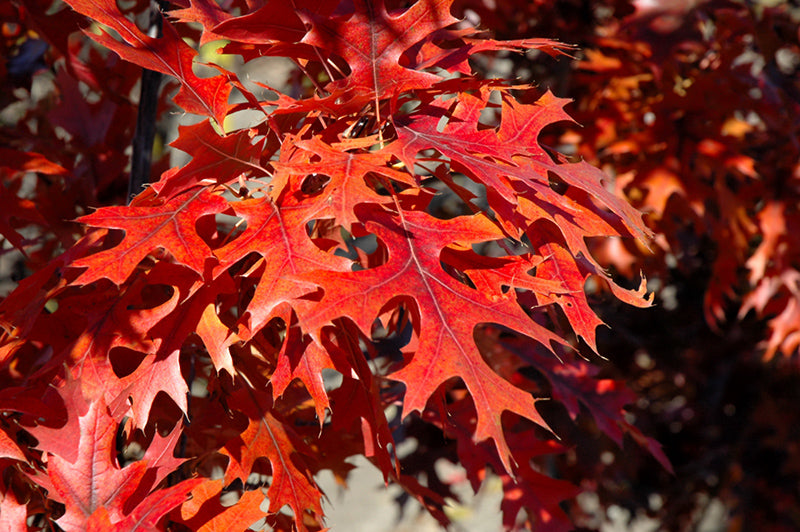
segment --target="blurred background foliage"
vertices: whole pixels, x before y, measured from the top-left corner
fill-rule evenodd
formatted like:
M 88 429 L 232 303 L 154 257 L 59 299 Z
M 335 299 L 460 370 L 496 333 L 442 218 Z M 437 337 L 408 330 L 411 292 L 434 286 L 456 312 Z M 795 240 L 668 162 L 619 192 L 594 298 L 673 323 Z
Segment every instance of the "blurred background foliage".
M 800 6 L 797 2 L 700 0 L 638 1 L 588 0 L 491 2 L 459 1 L 462 16 L 476 16 L 502 38 L 547 37 L 578 45 L 573 60 L 555 62 L 508 56 L 483 65 L 574 100 L 566 109 L 578 123 L 563 123 L 546 131 L 546 146 L 597 165 L 615 178 L 615 189 L 641 210 L 656 236 L 647 250 L 630 240 L 595 242 L 594 252 L 618 278 L 634 281 L 642 270 L 656 294 L 657 308 L 642 310 L 615 304 L 598 292 L 593 295 L 610 328 L 599 336 L 599 351 L 609 357 L 602 374 L 626 379 L 640 398 L 629 411 L 639 427 L 662 443 L 676 470 L 673 478 L 632 444 L 621 452 L 601 438 L 586 438 L 592 431 L 571 431 L 576 447 L 554 466 L 566 478 L 596 491 L 601 507 L 617 506 L 625 515 L 654 517 L 662 530 L 800 530 L 800 442 L 798 350 L 800 343 L 800 68 Z M 588 516 L 583 523 L 590 528 L 598 523 Z M 559 434 L 570 433 L 566 423 Z M 585 478 L 594 469 L 595 480 Z

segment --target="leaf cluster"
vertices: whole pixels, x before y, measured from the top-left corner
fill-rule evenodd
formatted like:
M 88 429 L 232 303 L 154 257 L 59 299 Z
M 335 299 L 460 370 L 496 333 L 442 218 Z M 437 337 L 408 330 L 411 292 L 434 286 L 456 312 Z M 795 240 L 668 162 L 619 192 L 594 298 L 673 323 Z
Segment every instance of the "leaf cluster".
M 592 238 L 649 237 L 640 213 L 613 192 L 613 181 L 591 164 L 562 157 L 539 142 L 544 127 L 568 119 L 563 100 L 524 84 L 482 77 L 473 66 L 480 54 L 539 51 L 557 55 L 570 48 L 546 39 L 496 40 L 453 12 L 452 0 L 419 0 L 406 8 L 381 1 L 216 2 L 195 0 L 167 13 L 162 38 L 150 37 L 140 26 L 145 2 L 68 0 L 64 15 L 85 29 L 83 39 L 53 20 L 53 7 L 31 1 L 13 5 L 22 27 L 32 28 L 14 43 L 17 58 L 34 35 L 46 42 L 57 84 L 51 117 L 73 111 L 76 120 L 51 133 L 60 148 L 14 146 L 4 184 L 9 221 L 0 230 L 8 243 L 28 255 L 54 258 L 28 264 L 36 270 L 0 303 L 2 446 L 2 514 L 22 530 L 26 522 L 72 530 L 144 529 L 205 530 L 268 526 L 281 530 L 318 530 L 324 526 L 321 492 L 314 476 L 326 469 L 345 482 L 351 456 L 363 455 L 446 525 L 445 500 L 453 494 L 433 468 L 438 456 L 463 465 L 475 490 L 491 470 L 503 479 L 503 526 L 560 530 L 571 527 L 560 503 L 576 494 L 576 486 L 541 473 L 537 458 L 564 450 L 536 405 L 546 398 L 559 400 L 573 419 L 588 409 L 603 432 L 620 445 L 628 433 L 669 468 L 660 447 L 623 418 L 623 406 L 633 398 L 619 381 L 595 378 L 598 370 L 576 354 L 597 352 L 596 328 L 603 323 L 589 304 L 588 291 L 646 308 L 644 279 L 637 290 L 626 290 L 611 280 L 588 247 Z M 123 147 L 132 136 L 132 65 L 154 70 L 178 81 L 173 103 L 202 121 L 180 128 L 173 147 L 192 156 L 185 165 L 169 169 L 127 206 L 107 205 L 90 212 L 92 196 L 72 200 L 43 190 L 25 198 L 23 183 L 80 183 L 97 196 L 105 179 L 119 188 L 128 169 Z M 267 57 L 289 58 L 297 71 L 285 88 L 273 87 L 214 62 L 212 75 L 200 75 L 194 46 L 211 43 L 248 63 Z M 84 211 L 58 249 L 45 247 L 61 225 L 41 215 L 48 200 Z M 26 223 L 40 227 L 35 240 L 25 240 L 17 229 Z M 24 126 L 33 128 L 44 106 L 32 106 Z M 445 191 L 455 207 L 450 213 L 434 206 Z M 437 455 L 426 448 L 431 430 L 439 440 Z M 401 455 L 398 443 L 416 440 L 416 449 Z M 93 182 L 78 171 L 85 166 L 97 174 Z

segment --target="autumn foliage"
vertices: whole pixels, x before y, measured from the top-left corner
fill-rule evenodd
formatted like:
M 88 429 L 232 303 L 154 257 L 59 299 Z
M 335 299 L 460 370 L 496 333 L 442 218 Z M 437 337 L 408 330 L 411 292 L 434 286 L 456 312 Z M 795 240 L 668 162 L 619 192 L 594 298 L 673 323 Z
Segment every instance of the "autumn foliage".
M 575 496 L 605 474 L 599 467 L 572 474 L 568 448 L 580 441 L 572 424 L 630 450 L 669 479 L 672 465 L 658 444 L 634 425 L 624 409 L 638 397 L 599 363 L 604 352 L 597 306 L 650 307 L 643 269 L 665 287 L 676 269 L 688 272 L 685 238 L 724 240 L 712 264 L 713 282 L 704 288 L 706 319 L 719 330 L 726 318 L 769 317 L 765 357 L 793 356 L 800 328 L 790 227 L 800 220 L 779 181 L 797 178 L 797 147 L 775 160 L 759 156 L 759 139 L 768 151 L 771 129 L 797 133 L 798 114 L 777 111 L 771 98 L 783 96 L 743 73 L 698 131 L 686 94 L 718 89 L 708 70 L 739 69 L 753 20 L 727 4 L 709 6 L 724 31 L 713 54 L 680 40 L 680 51 L 652 49 L 653 18 L 621 1 L 606 19 L 542 16 L 568 2 L 510 2 L 491 11 L 481 1 L 174 1 L 165 14 L 162 37 L 147 35 L 148 2 L 19 0 L 1 7 L 4 53 L 0 160 L 3 249 L 21 252 L 27 272 L 0 305 L 0 465 L 0 524 L 14 530 L 244 530 L 254 525 L 280 530 L 320 530 L 325 524 L 317 473 L 327 469 L 345 483 L 353 455 L 365 457 L 446 526 L 445 500 L 455 494 L 434 466 L 441 459 L 461 465 L 475 490 L 492 474 L 503 481 L 503 525 L 508 529 L 569 530 L 580 511 L 566 514 Z M 198 119 L 180 126 L 172 147 L 189 158 L 171 169 L 166 156 L 153 163 L 153 183 L 130 200 L 126 197 L 142 67 L 166 75 L 157 112 L 162 120 L 175 108 Z M 286 83 L 272 85 L 233 66 L 232 56 L 249 68 L 269 58 L 287 58 L 293 65 Z M 559 75 L 573 81 L 574 110 L 584 128 L 574 128 L 562 97 L 538 83 Z M 754 83 L 765 95 L 758 125 L 741 113 Z M 200 65 L 199 48 L 213 48 L 214 63 Z M 665 32 L 694 31 L 690 17 Z M 553 69 L 531 80 L 530 63 Z M 553 476 L 554 456 L 566 461 L 558 477 Z M 511 62 L 498 78 L 497 59 Z M 665 89 L 680 79 L 682 95 Z

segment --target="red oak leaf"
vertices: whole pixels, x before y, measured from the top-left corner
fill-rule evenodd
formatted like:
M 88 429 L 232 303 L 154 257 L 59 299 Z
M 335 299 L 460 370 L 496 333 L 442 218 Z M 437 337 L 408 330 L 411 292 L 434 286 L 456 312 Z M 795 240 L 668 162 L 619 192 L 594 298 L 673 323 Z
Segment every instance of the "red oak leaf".
M 124 16 L 114 1 L 79 0 L 67 0 L 67 3 L 80 13 L 115 30 L 125 42 L 120 42 L 104 31 L 98 34 L 88 33 L 91 38 L 115 52 L 125 60 L 178 79 L 183 84 L 174 101 L 188 112 L 212 117 L 221 125 L 228 111 L 228 99 L 230 92 L 230 85 L 226 76 L 222 75 L 211 78 L 198 78 L 193 71 L 193 61 L 198 52 L 186 44 L 171 25 L 165 21 L 163 30 L 164 36 L 160 38 L 153 38 L 142 32 L 135 24 Z
M 537 470 L 532 464 L 532 459 L 544 455 L 565 452 L 564 448 L 555 442 L 537 440 L 532 431 L 514 433 L 509 438 L 509 444 L 513 450 L 520 466 L 515 476 L 501 474 L 504 496 L 501 506 L 504 527 L 509 530 L 513 528 L 521 509 L 525 509 L 528 513 L 524 527 L 547 532 L 560 532 L 573 529 L 570 519 L 560 506 L 563 501 L 571 499 L 580 493 L 581 489 L 567 481 L 551 478 Z
M 478 129 L 481 111 L 487 108 L 488 94 L 485 89 L 480 97 L 461 93 L 454 105 L 449 101 L 432 103 L 429 112 L 395 122 L 399 140 L 385 147 L 413 169 L 418 152 L 434 149 L 451 160 L 454 167 L 487 186 L 488 194 L 497 195 L 510 205 L 516 206 L 519 194 L 530 191 L 553 206 L 559 205 L 562 197 L 551 188 L 549 173 L 554 173 L 567 183 L 589 193 L 594 198 L 613 210 L 633 235 L 641 237 L 650 233 L 644 225 L 639 212 L 604 187 L 603 183 L 606 177 L 602 172 L 585 162 L 556 164 L 539 144 L 538 137 L 545 125 L 570 118 L 563 110 L 566 100 L 556 98 L 548 92 L 533 105 L 518 104 L 507 94 L 503 95 L 502 117 L 498 129 Z M 443 128 L 440 123 L 442 117 L 449 117 Z
M 437 36 L 445 36 L 449 37 L 448 41 L 463 41 L 457 46 L 441 47 L 431 41 L 425 42 L 421 49 L 414 66 L 418 69 L 427 69 L 433 67 L 443 68 L 450 72 L 458 72 L 469 75 L 474 71 L 467 60 L 476 53 L 491 51 L 506 51 L 523 52 L 529 50 L 540 50 L 553 56 L 563 54 L 572 49 L 569 45 L 548 39 L 529 39 L 506 41 L 500 41 L 493 39 L 469 38 L 477 33 L 475 28 L 466 28 L 457 30 L 440 30 Z
M 673 472 L 672 465 L 657 442 L 641 433 L 639 429 L 625 421 L 623 408 L 635 399 L 633 392 L 622 382 L 609 379 L 595 379 L 599 369 L 576 357 L 565 364 L 523 340 L 516 339 L 502 342 L 511 351 L 543 373 L 552 385 L 553 398 L 562 402 L 572 417 L 577 417 L 581 411 L 581 404 L 588 409 L 600 429 L 620 446 L 625 433 L 631 435 L 637 443 L 648 450 L 666 470 Z
M 232 377 L 235 373 L 229 347 L 239 340 L 236 334 L 220 320 L 217 310 L 216 300 L 220 295 L 235 292 L 235 286 L 229 275 L 221 274 L 209 283 L 202 283 L 187 275 L 186 267 L 165 263 L 160 263 L 148 273 L 148 282 L 152 284 L 171 286 L 174 290 L 169 302 L 169 313 L 148 329 L 148 336 L 162 340 L 158 346 L 158 354 L 162 356 L 180 350 L 188 336 L 195 333 L 201 338 L 217 371 L 225 369 Z
M 147 355 L 134 372 L 120 380 L 121 391 L 114 402 L 109 406 L 113 415 L 118 418 L 128 413 L 129 409 L 135 428 L 142 428 L 146 426 L 152 405 L 159 393 L 164 392 L 185 414 L 188 410 L 187 395 L 189 388 L 181 372 L 180 363 L 180 352 L 176 350 L 165 355 Z
M 201 532 L 225 532 L 251 525 L 265 516 L 265 512 L 259 509 L 265 498 L 261 490 L 247 491 L 240 496 L 236 504 L 226 507 L 221 504 L 220 499 L 223 487 L 223 480 L 205 480 L 191 491 L 191 499 L 183 504 L 180 509 L 180 520 L 192 529 Z
M 64 529 L 87 530 L 97 522 L 117 524 L 131 519 L 131 511 L 126 508 L 130 498 L 136 495 L 148 471 L 148 457 L 122 468 L 117 464 L 115 449 L 118 425 L 108 413 L 104 402 L 100 400 L 86 405 L 79 417 L 80 430 L 77 445 L 77 458 L 71 462 L 56 454 L 48 455 L 46 479 L 41 472 L 32 478 L 50 491 L 52 496 L 63 502 L 66 507 L 66 513 L 56 521 Z M 153 523 L 184 500 L 186 495 L 191 489 L 193 480 L 150 497 L 145 492 L 143 499 L 132 503 L 136 515 L 132 522 L 139 523 L 145 519 Z M 160 444 L 156 444 L 157 449 L 150 458 L 157 464 L 163 461 Z M 102 511 L 98 517 L 93 516 L 98 510 Z M 163 462 L 171 467 L 175 462 Z M 135 511 L 141 502 L 142 507 Z
M 297 528 L 302 531 L 306 530 L 302 516 L 307 512 L 316 517 L 322 517 L 321 494 L 304 461 L 303 454 L 312 455 L 302 440 L 285 422 L 270 411 L 271 398 L 261 393 L 255 393 L 251 390 L 246 393 L 239 393 L 235 400 L 237 405 L 251 417 L 248 427 L 239 437 L 225 444 L 220 453 L 230 458 L 224 480 L 226 485 L 235 479 L 246 480 L 250 474 L 254 463 L 260 457 L 266 457 L 270 462 L 272 470 L 272 480 L 266 495 L 270 502 L 268 512 L 272 514 L 278 512 L 286 504 L 291 508 Z
M 179 350 L 187 336 L 195 329 L 200 329 L 203 337 L 208 330 L 198 327 L 204 312 L 203 307 L 179 305 L 180 298 L 186 297 L 187 289 L 176 289 L 167 300 L 155 305 L 143 296 L 144 290 L 155 285 L 162 285 L 164 289 L 183 280 L 185 284 L 192 284 L 186 268 L 161 262 L 147 277 L 137 279 L 119 296 L 111 298 L 106 291 L 95 285 L 83 291 L 83 296 L 64 302 L 52 316 L 53 322 L 68 321 L 84 324 L 85 332 L 65 348 L 62 356 L 70 363 L 67 381 L 79 384 L 83 397 L 90 399 L 102 398 L 111 408 L 112 415 L 118 420 L 130 411 L 136 427 L 143 427 L 147 422 L 152 402 L 161 390 L 185 411 L 187 387 L 180 370 Z M 209 347 L 222 368 L 225 364 L 225 344 L 208 341 Z M 62 331 L 61 327 L 51 327 L 43 338 L 56 346 Z M 115 369 L 112 358 L 121 359 L 121 365 Z M 133 366 L 126 359 L 132 356 L 138 361 Z
M 385 265 L 361 271 L 345 273 L 319 273 L 313 278 L 324 290 L 323 299 L 311 308 L 298 310 L 301 325 L 314 336 L 320 327 L 343 314 L 356 322 L 362 331 L 369 332 L 382 307 L 392 299 L 404 295 L 415 298 L 419 344 L 409 363 L 389 377 L 407 384 L 402 413 L 424 410 L 429 397 L 448 379 L 455 377 L 462 379 L 471 393 L 478 412 L 478 422 L 474 437 L 478 442 L 490 438 L 495 442 L 505 467 L 510 468 L 509 452 L 504 439 L 501 418 L 504 411 L 511 411 L 547 427 L 535 409 L 535 401 L 528 393 L 516 388 L 495 373 L 484 361 L 475 344 L 473 334 L 475 326 L 484 322 L 500 323 L 530 336 L 549 348 L 551 342 L 563 342 L 556 335 L 537 324 L 524 313 L 512 293 L 489 296 L 451 278 L 443 269 L 440 262 L 441 250 L 452 243 L 469 244 L 502 238 L 500 230 L 483 216 L 462 217 L 447 221 L 437 220 L 422 212 L 401 212 L 398 220 L 378 207 L 369 210 L 367 227 L 387 246 L 389 257 Z
M 192 156 L 191 160 L 182 167 L 165 173 L 161 180 L 151 186 L 159 196 L 169 199 L 201 184 L 214 183 L 220 184 L 234 182 L 238 176 L 245 172 L 254 172 L 256 177 L 265 177 L 269 172 L 259 164 L 260 158 L 270 154 L 265 152 L 266 140 L 253 143 L 250 130 L 241 130 L 222 136 L 214 128 L 209 121 L 205 120 L 197 124 L 186 126 L 179 126 L 179 137 L 170 145 Z
M 146 497 L 121 520 L 113 521 L 111 517 L 111 513 L 108 508 L 101 506 L 91 515 L 87 523 L 87 532 L 107 532 L 111 530 L 127 530 L 134 531 L 157 530 L 159 521 L 168 513 L 183 503 L 196 485 L 202 483 L 203 479 L 186 479 L 177 484 L 164 489 L 154 491 Z
M 543 279 L 554 280 L 562 286 L 560 293 L 549 293 L 537 292 L 536 297 L 540 305 L 555 303 L 561 307 L 575 333 L 584 339 L 591 349 L 597 353 L 596 338 L 596 328 L 604 323 L 590 307 L 584 290 L 584 286 L 589 274 L 582 271 L 569 251 L 558 243 L 557 230 L 549 224 L 538 224 L 530 231 L 543 243 L 537 248 L 538 253 L 548 258 L 537 267 L 536 276 Z
M 176 9 L 169 11 L 170 18 L 175 21 L 180 22 L 198 23 L 206 30 L 201 33 L 200 45 L 202 46 L 209 42 L 221 39 L 221 37 L 209 30 L 233 16 L 212 0 L 189 0 L 188 5 L 190 6 L 183 9 Z M 187 5 L 185 1 L 182 5 Z
M 73 283 L 87 284 L 105 277 L 116 284 L 123 284 L 144 257 L 157 249 L 164 249 L 170 252 L 176 260 L 192 269 L 199 275 L 203 275 L 207 259 L 213 258 L 211 250 L 198 233 L 196 225 L 199 218 L 224 211 L 229 205 L 223 198 L 201 189 L 174 198 L 161 205 L 153 206 L 106 207 L 79 219 L 83 223 L 95 227 L 125 230 L 125 237 L 119 245 L 73 262 L 73 266 L 89 268 Z
M 358 203 L 379 203 L 385 201 L 370 184 L 369 173 L 378 175 L 373 179 L 391 179 L 404 183 L 413 184 L 411 177 L 406 173 L 392 169 L 389 164 L 391 155 L 385 152 L 346 151 L 358 147 L 367 148 L 375 143 L 375 139 L 358 139 L 358 143 L 352 142 L 328 145 L 316 136 L 311 139 L 297 141 L 292 144 L 298 148 L 289 160 L 275 163 L 277 174 L 274 181 L 277 188 L 286 179 L 280 172 L 285 172 L 300 177 L 301 192 L 308 187 L 305 180 L 316 174 L 321 179 L 328 178 L 308 193 L 309 196 L 319 196 L 315 203 L 319 206 L 308 215 L 317 218 L 332 218 L 347 229 L 359 221 L 353 210 Z
M 280 204 L 274 202 L 268 197 L 237 202 L 232 204 L 235 214 L 247 221 L 246 230 L 232 241 L 215 252 L 220 262 L 217 272 L 228 269 L 251 253 L 256 253 L 264 258 L 250 269 L 248 274 L 259 280 L 253 297 L 246 311 L 249 321 L 239 335 L 246 339 L 256 332 L 267 322 L 275 308 L 311 291 L 309 285 L 301 285 L 294 278 L 302 274 L 318 270 L 348 271 L 351 261 L 321 251 L 307 235 L 304 228 L 315 212 L 307 206 L 298 204 L 287 194 L 279 196 Z
M 573 529 L 568 516 L 560 507 L 562 501 L 572 498 L 580 492 L 579 488 L 567 481 L 554 479 L 539 472 L 533 461 L 536 457 L 564 452 L 566 448 L 551 440 L 542 440 L 538 438 L 534 429 L 530 428 L 510 433 L 507 438 L 509 446 L 518 459 L 514 471 L 505 471 L 497 456 L 486 443 L 476 443 L 466 428 L 471 425 L 472 407 L 465 399 L 447 405 L 447 413 L 430 411 L 425 416 L 442 425 L 445 432 L 457 441 L 457 451 L 473 489 L 477 492 L 487 475 L 487 466 L 491 466 L 501 478 L 504 495 L 501 504 L 504 528 L 508 530 L 519 529 L 518 515 L 523 508 L 527 514 L 524 526 L 528 529 L 543 530 L 550 532 L 566 532 Z
M 290 309 L 283 318 L 287 326 L 286 336 L 279 354 L 276 368 L 270 379 L 275 400 L 281 396 L 294 379 L 299 379 L 303 384 L 315 402 L 315 410 L 321 427 L 324 422 L 326 410 L 330 408 L 330 404 L 321 371 L 326 368 L 337 368 L 336 364 L 327 350 L 310 341 L 307 334 L 304 339 L 299 337 L 301 332 L 294 314 Z
M 350 15 L 326 18 L 304 14 L 304 19 L 313 26 L 302 42 L 316 46 L 328 56 L 334 54 L 343 58 L 349 65 L 351 73 L 343 79 L 331 82 L 328 87 L 329 91 L 349 100 L 353 100 L 352 104 L 359 107 L 377 98 L 386 98 L 410 88 L 426 88 L 443 79 L 437 75 L 407 68 L 400 63 L 404 52 L 437 30 L 458 22 L 450 13 L 451 0 L 420 0 L 401 13 L 388 13 L 383 1 L 369 2 L 359 0 L 354 3 L 354 11 Z

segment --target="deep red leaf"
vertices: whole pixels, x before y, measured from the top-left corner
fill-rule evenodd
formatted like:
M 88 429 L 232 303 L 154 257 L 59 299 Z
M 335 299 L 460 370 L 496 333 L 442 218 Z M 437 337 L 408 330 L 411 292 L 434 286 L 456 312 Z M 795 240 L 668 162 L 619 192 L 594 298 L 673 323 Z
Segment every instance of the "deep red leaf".
M 304 532 L 303 516 L 307 512 L 318 518 L 322 516 L 322 509 L 320 501 L 322 494 L 311 476 L 302 455 L 311 453 L 296 433 L 281 419 L 269 412 L 270 399 L 262 394 L 252 393 L 249 398 L 240 393 L 238 399 L 240 407 L 242 400 L 252 404 L 243 407 L 248 411 L 256 407 L 256 412 L 261 412 L 257 418 L 251 418 L 247 428 L 239 437 L 226 443 L 220 453 L 230 458 L 225 474 L 225 485 L 236 479 L 246 481 L 256 460 L 261 457 L 266 457 L 270 461 L 272 472 L 272 481 L 266 495 L 270 502 L 268 512 L 274 514 L 287 504 L 292 511 L 297 529 Z
M 437 75 L 407 68 L 400 64 L 401 54 L 437 30 L 458 22 L 450 13 L 451 0 L 420 0 L 401 13 L 389 13 L 382 0 L 375 2 L 354 1 L 354 12 L 348 15 L 326 18 L 318 15 L 302 14 L 304 20 L 311 24 L 311 29 L 302 41 L 316 46 L 327 56 L 335 55 L 344 58 L 352 71 L 343 79 L 331 82 L 328 87 L 329 91 L 343 96 L 357 107 L 378 98 L 385 98 L 412 88 L 426 88 L 442 79 Z
M 156 467 L 162 466 L 173 467 L 177 462 L 163 459 L 162 445 L 157 443 L 155 452 L 148 456 L 121 469 L 117 463 L 115 447 L 118 425 L 108 413 L 104 402 L 100 400 L 88 404 L 79 419 L 80 428 L 77 446 L 77 458 L 71 462 L 56 454 L 48 455 L 46 479 L 41 473 L 31 478 L 51 490 L 52 496 L 65 503 L 66 513 L 56 521 L 62 528 L 85 530 L 100 523 L 111 523 L 119 527 L 121 522 L 149 528 L 144 523 L 153 523 L 174 507 L 181 503 L 195 482 L 189 481 L 162 492 L 155 492 L 140 502 L 141 508 L 132 512 L 126 511 L 125 506 L 131 496 L 135 494 L 148 470 L 151 459 Z M 99 509 L 100 515 L 94 516 Z M 169 443 L 174 444 L 174 437 Z
M 312 286 L 297 284 L 296 277 L 309 272 L 320 270 L 348 271 L 350 262 L 345 259 L 324 252 L 314 244 L 305 232 L 305 224 L 314 216 L 314 211 L 290 198 L 282 196 L 280 206 L 267 197 L 242 201 L 231 204 L 237 216 L 246 220 L 248 226 L 241 235 L 215 252 L 220 264 L 218 271 L 228 269 L 251 253 L 256 253 L 264 258 L 249 269 L 259 281 L 252 299 L 246 310 L 249 321 L 242 325 L 246 327 L 241 336 L 246 338 L 258 331 L 270 318 L 274 309 L 283 303 L 288 303 L 312 290 Z
M 164 23 L 163 38 L 154 38 L 147 35 L 123 15 L 114 1 L 104 0 L 68 0 L 67 3 L 77 11 L 115 30 L 124 41 L 120 42 L 104 31 L 88 34 L 92 39 L 119 54 L 121 58 L 144 67 L 173 77 L 181 82 L 182 87 L 175 99 L 176 103 L 189 112 L 214 118 L 221 125 L 228 111 L 228 99 L 230 92 L 230 85 L 225 75 L 221 75 L 210 78 L 199 78 L 194 74 L 192 65 L 197 52 L 184 42 L 168 21 Z
M 457 281 L 443 271 L 439 258 L 443 248 L 454 243 L 466 245 L 502 238 L 500 230 L 486 218 L 479 216 L 442 221 L 420 212 L 402 212 L 399 219 L 380 209 L 372 209 L 368 217 L 375 221 L 366 224 L 388 248 L 389 258 L 385 265 L 366 270 L 346 273 L 318 273 L 312 279 L 322 286 L 325 293 L 321 302 L 298 314 L 305 330 L 314 331 L 342 314 L 342 309 L 350 308 L 348 317 L 356 322 L 365 333 L 370 331 L 383 306 L 392 299 L 402 295 L 414 296 L 416 307 L 412 311 L 417 317 L 419 346 L 406 366 L 392 374 L 391 378 L 406 383 L 403 414 L 424 410 L 428 400 L 441 385 L 454 376 L 462 379 L 471 393 L 478 412 L 478 422 L 474 436 L 478 442 L 490 438 L 495 442 L 506 467 L 510 467 L 510 459 L 503 434 L 501 416 L 504 411 L 511 411 L 547 427 L 535 409 L 535 401 L 528 393 L 516 388 L 494 373 L 482 358 L 473 339 L 474 328 L 484 322 L 500 323 L 530 336 L 549 348 L 551 342 L 562 342 L 557 336 L 534 322 L 523 312 L 512 293 L 489 296 Z
M 197 124 L 179 127 L 179 137 L 170 145 L 192 156 L 191 160 L 184 166 L 168 173 L 158 182 L 151 186 L 160 196 L 171 199 L 192 188 L 210 183 L 232 183 L 244 172 L 252 172 L 256 178 L 267 176 L 269 172 L 259 164 L 261 158 L 271 154 L 264 153 L 265 141 L 254 142 L 250 130 L 241 130 L 222 136 L 214 129 L 209 120 Z

